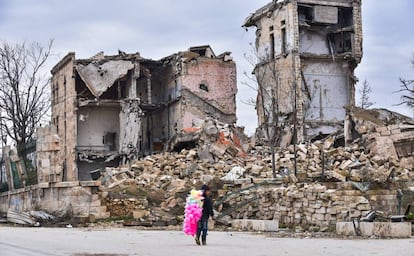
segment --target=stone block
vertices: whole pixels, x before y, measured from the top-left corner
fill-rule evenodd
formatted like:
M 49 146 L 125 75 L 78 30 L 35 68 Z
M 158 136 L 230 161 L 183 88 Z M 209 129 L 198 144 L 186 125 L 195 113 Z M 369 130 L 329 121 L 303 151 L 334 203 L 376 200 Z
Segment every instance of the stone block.
M 391 132 L 387 130 L 388 131 L 384 131 L 379 134 L 382 136 L 390 136 L 391 134 Z
M 252 179 L 250 178 L 241 178 L 243 179 L 238 179 L 234 180 L 234 184 L 239 185 L 248 184 L 252 183 Z
M 133 218 L 136 219 L 140 219 L 149 215 L 150 213 L 149 211 L 145 210 L 136 210 L 134 211 L 133 212 Z
M 357 206 L 357 210 L 362 211 L 367 211 L 371 210 L 371 206 L 368 204 L 360 204 Z
M 100 207 L 101 205 L 101 201 L 99 200 L 93 200 L 95 201 L 91 201 L 89 204 L 90 207 Z
M 317 213 L 324 214 L 327 212 L 326 208 L 324 207 L 322 207 L 318 209 L 317 208 L 315 212 Z
M 301 208 L 303 206 L 302 202 L 294 202 L 293 207 L 296 208 Z
M 99 187 L 101 185 L 101 181 L 97 180 L 95 181 L 80 181 L 80 185 L 86 187 Z
M 312 221 L 323 221 L 325 219 L 325 215 L 323 214 L 313 214 L 312 217 Z
M 341 170 L 344 170 L 354 162 L 351 160 L 347 160 L 343 162 L 342 163 L 339 167 Z
M 228 147 L 228 146 L 218 142 L 215 143 L 210 146 L 210 153 L 214 154 L 212 155 L 220 156 L 224 155 L 224 154 L 226 151 Z
M 379 126 L 375 128 L 376 132 L 379 132 L 380 133 L 388 131 L 388 127 L 386 126 Z
M 208 223 L 208 230 L 214 230 L 215 225 L 215 221 L 213 220 L 209 220 Z
M 101 212 L 100 214 L 96 216 L 97 215 L 95 215 L 97 219 L 106 219 L 110 218 L 110 212 Z
M 315 212 L 315 209 L 313 208 L 308 208 L 307 207 L 306 212 L 313 213 Z
M 412 233 L 412 224 L 408 222 L 401 222 L 397 223 L 393 222 L 361 222 L 359 225 L 361 232 L 361 236 L 366 237 L 375 236 L 383 238 L 410 238 Z M 336 233 L 339 235 L 352 236 L 356 235 L 353 223 L 351 222 L 337 222 L 336 227 Z M 355 224 L 358 226 L 358 223 Z
M 43 183 L 39 183 L 37 186 L 40 188 L 49 188 L 49 182 L 41 182 Z
M 67 181 L 69 182 L 61 182 L 55 183 L 51 186 L 55 187 L 60 188 L 70 187 L 74 187 L 79 186 L 79 181 L 71 181 L 73 182 Z
M 391 133 L 392 135 L 401 134 L 401 130 L 399 129 L 394 129 L 390 131 L 392 132 Z
M 276 220 L 255 220 L 243 219 L 239 219 L 237 220 L 233 220 L 232 223 L 232 227 L 235 229 L 245 231 L 253 231 L 270 232 L 274 232 L 278 231 L 279 226 L 279 222 Z
M 345 182 L 346 180 L 346 176 L 342 175 L 339 171 L 333 171 L 332 174 L 332 176 L 340 181 Z

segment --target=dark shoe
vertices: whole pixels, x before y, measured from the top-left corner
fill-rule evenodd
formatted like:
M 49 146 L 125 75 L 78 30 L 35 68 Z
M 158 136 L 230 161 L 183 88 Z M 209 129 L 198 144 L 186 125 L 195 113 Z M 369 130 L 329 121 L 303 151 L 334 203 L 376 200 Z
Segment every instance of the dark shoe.
M 197 245 L 200 245 L 200 241 L 199 237 L 195 237 L 195 241 Z
M 206 236 L 202 236 L 202 245 L 207 245 L 206 242 Z

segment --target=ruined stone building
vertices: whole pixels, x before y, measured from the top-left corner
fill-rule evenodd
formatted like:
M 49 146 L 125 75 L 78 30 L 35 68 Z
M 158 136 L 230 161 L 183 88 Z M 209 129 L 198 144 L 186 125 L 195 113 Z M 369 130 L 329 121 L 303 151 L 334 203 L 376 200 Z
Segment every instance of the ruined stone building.
M 280 0 L 274 1 L 259 9 L 246 19 L 244 27 L 256 27 L 256 49 L 259 62 L 254 70 L 259 86 L 257 101 L 258 122 L 264 136 L 267 125 L 272 126 L 276 123 L 283 131 L 281 145 L 290 143 L 296 130 L 298 142 L 322 134 L 329 134 L 342 127 L 346 114 L 345 106 L 356 104 L 354 96 L 356 79 L 353 72 L 362 59 L 362 37 L 361 0 Z
M 229 52 L 216 56 L 210 46 L 191 47 L 188 51 L 177 53 L 159 60 L 152 60 L 141 57 L 139 53 L 127 54 L 121 51 L 116 56 L 106 56 L 102 52 L 88 59 L 76 59 L 74 52 L 69 53 L 52 68 L 52 127 L 40 128 L 38 136 L 39 181 L 64 181 L 91 180 L 90 173 L 107 166 L 117 166 L 130 160 L 162 150 L 168 141 L 179 131 L 184 128 L 192 127 L 192 123 L 210 117 L 228 123 L 236 123 L 236 67 Z

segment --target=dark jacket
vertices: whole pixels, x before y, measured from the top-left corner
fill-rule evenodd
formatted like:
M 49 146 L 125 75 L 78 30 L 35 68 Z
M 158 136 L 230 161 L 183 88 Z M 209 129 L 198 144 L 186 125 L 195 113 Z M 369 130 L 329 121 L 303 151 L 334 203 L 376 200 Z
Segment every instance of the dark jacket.
M 212 218 L 214 215 L 213 206 L 211 198 L 209 197 L 205 194 L 203 194 L 204 200 L 203 199 L 203 204 L 202 219 L 206 220 L 207 219 L 211 216 Z

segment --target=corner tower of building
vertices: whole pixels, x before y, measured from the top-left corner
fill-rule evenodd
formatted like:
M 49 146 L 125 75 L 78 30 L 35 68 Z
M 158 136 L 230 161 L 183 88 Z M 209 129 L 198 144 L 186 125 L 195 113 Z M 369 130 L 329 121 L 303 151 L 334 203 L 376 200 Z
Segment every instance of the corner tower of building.
M 279 145 L 288 144 L 294 140 L 301 141 L 323 134 L 328 134 L 342 127 L 347 112 L 344 107 L 355 104 L 355 84 L 357 80 L 353 72 L 362 59 L 362 33 L 361 0 L 281 0 L 272 2 L 261 8 L 246 19 L 244 27 L 256 27 L 256 50 L 259 61 L 254 71 L 258 82 L 258 89 L 257 105 L 259 129 L 258 134 L 267 137 L 265 130 L 269 127 L 278 126 Z

